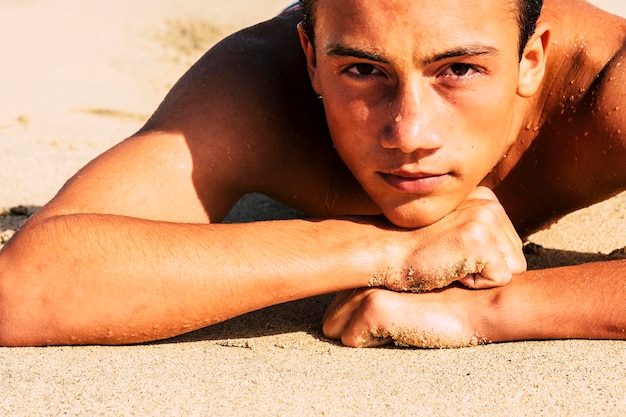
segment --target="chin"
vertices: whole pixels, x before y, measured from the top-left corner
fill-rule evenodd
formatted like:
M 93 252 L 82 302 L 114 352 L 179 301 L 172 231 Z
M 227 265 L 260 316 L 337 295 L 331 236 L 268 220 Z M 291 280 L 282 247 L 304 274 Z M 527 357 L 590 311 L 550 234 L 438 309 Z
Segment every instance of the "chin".
M 431 210 L 417 210 L 414 208 L 411 210 L 405 210 L 408 208 L 397 208 L 390 211 L 383 211 L 383 213 L 388 220 L 394 225 L 401 228 L 412 229 L 416 229 L 428 226 L 438 221 L 446 215 L 446 212 L 435 212 Z

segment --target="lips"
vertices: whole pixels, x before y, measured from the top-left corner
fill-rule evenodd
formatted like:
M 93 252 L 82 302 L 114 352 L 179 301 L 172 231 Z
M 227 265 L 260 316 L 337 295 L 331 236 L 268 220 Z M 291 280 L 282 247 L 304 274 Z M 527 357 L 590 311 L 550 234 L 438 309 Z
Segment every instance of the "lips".
M 397 191 L 404 193 L 419 194 L 428 194 L 432 193 L 442 186 L 445 181 L 449 179 L 450 175 L 449 173 L 441 174 L 436 174 L 419 172 L 396 171 L 389 173 L 379 173 L 379 175 L 385 183 Z

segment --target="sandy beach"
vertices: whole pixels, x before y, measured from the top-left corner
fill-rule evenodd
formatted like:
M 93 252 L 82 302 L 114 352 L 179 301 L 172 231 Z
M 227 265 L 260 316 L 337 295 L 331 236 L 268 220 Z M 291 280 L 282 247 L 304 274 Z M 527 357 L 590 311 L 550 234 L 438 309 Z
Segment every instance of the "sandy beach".
M 457 416 L 614 416 L 626 414 L 626 342 L 580 340 L 504 343 L 463 349 L 431 350 L 397 348 L 351 349 L 322 337 L 320 319 L 331 296 L 322 296 L 263 309 L 171 340 L 135 346 L 104 347 L 0 348 L 0 416 L 68 415 L 143 416 L 158 415 L 251 416 L 319 416 L 434 415 Z M 114 0 L 100 3 L 71 1 L 7 0 L 0 3 L 0 54 L 3 58 L 0 87 L 0 245 L 7 241 L 21 222 L 50 199 L 73 173 L 94 157 L 139 129 L 178 78 L 215 42 L 238 29 L 274 16 L 291 3 L 287 0 L 176 1 Z M 626 192 L 607 201 L 569 215 L 551 227 L 532 236 L 527 258 L 533 268 L 626 257 Z M 245 198 L 232 212 L 228 221 L 287 218 L 295 212 L 257 195 Z M 626 17 L 623 0 L 597 0 L 592 3 Z

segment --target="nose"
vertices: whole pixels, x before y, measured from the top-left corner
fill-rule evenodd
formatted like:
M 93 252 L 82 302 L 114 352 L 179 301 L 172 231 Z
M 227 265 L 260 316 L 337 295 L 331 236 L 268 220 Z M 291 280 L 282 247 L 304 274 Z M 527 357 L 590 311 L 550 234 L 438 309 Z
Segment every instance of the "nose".
M 427 89 L 415 82 L 408 83 L 397 89 L 388 109 L 387 123 L 381 138 L 381 147 L 389 149 L 397 149 L 407 154 L 419 151 L 432 151 L 441 147 L 441 142 L 438 132 L 437 124 L 434 119 L 436 110 L 434 101 L 429 98 Z

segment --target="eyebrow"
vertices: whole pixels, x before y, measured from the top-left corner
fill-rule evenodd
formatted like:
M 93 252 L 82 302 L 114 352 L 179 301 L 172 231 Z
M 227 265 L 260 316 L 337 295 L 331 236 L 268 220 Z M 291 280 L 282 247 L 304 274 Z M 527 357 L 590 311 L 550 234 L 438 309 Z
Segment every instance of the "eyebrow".
M 388 64 L 390 62 L 385 59 L 380 55 L 376 53 L 345 46 L 340 44 L 332 45 L 326 49 L 326 55 L 332 56 L 347 57 L 351 57 L 369 60 L 382 63 Z
M 452 49 L 427 57 L 422 60 L 422 65 L 428 65 L 440 61 L 453 58 L 489 55 L 493 56 L 501 53 L 498 49 L 490 45 L 480 43 L 476 43 Z M 334 44 L 326 49 L 326 54 L 330 56 L 351 57 L 363 59 L 388 64 L 390 61 L 384 58 L 378 53 L 367 51 L 338 44 Z
M 425 65 L 444 60 L 454 58 L 465 57 L 482 56 L 487 55 L 492 56 L 499 55 L 500 51 L 495 47 L 480 43 L 468 45 L 438 53 L 423 60 Z

